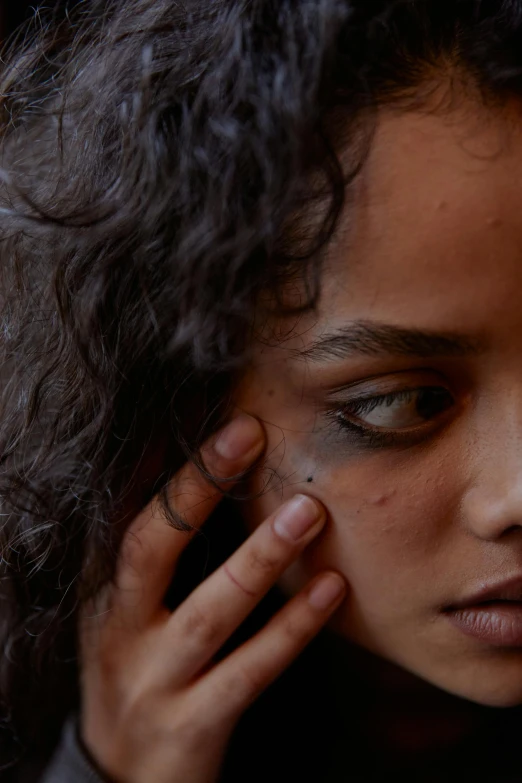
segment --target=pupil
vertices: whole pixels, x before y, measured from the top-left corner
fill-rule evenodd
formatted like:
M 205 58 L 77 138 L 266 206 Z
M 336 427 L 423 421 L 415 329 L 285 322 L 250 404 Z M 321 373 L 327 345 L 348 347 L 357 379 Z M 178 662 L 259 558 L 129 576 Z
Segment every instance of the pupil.
M 451 396 L 447 390 L 443 389 L 424 389 L 419 392 L 417 406 L 417 411 L 419 415 L 427 419 L 433 418 L 447 408 L 451 402 Z

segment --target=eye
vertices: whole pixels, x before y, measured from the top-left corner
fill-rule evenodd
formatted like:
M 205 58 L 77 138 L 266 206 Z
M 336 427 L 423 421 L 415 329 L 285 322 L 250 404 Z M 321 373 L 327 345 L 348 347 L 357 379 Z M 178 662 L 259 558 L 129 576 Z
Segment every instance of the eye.
M 453 398 L 447 389 L 440 387 L 427 387 L 419 389 L 410 389 L 378 397 L 355 400 L 345 405 L 340 413 L 343 418 L 353 420 L 358 420 L 362 426 L 384 430 L 401 430 L 415 428 L 438 416 L 450 407 L 453 403 Z
M 439 386 L 408 389 L 383 395 L 355 399 L 340 406 L 331 407 L 326 413 L 327 417 L 335 421 L 337 427 L 353 441 L 357 441 L 369 448 L 392 448 L 396 446 L 408 447 L 424 439 L 433 432 L 433 425 L 429 427 L 429 423 L 435 421 L 454 405 L 455 401 L 448 389 Z

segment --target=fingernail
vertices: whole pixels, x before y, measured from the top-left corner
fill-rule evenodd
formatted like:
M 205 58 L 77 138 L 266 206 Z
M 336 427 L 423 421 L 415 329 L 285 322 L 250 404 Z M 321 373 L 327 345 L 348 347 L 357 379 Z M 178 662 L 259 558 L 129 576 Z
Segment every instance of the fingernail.
M 309 604 L 318 610 L 325 610 L 334 604 L 345 590 L 346 586 L 344 581 L 338 574 L 328 574 L 321 579 L 312 589 L 308 597 Z
M 302 495 L 296 495 L 280 510 L 273 522 L 273 528 L 278 535 L 284 539 L 294 542 L 302 538 L 314 525 L 320 521 L 322 514 L 322 510 L 314 500 L 308 496 Z
M 254 418 L 246 414 L 241 414 L 227 425 L 220 433 L 214 445 L 214 449 L 218 455 L 228 460 L 237 460 L 247 455 L 256 446 L 261 447 L 263 432 L 259 422 Z

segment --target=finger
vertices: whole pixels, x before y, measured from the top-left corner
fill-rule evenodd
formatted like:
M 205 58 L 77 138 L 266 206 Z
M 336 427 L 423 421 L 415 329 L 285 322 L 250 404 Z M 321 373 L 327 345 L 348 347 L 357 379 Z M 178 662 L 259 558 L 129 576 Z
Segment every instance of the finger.
M 166 629 L 166 646 L 176 650 L 176 656 L 165 659 L 164 672 L 168 685 L 186 683 L 205 666 L 291 563 L 323 528 L 326 516 L 325 508 L 316 500 L 304 495 L 296 495 L 266 520 L 228 560 L 190 594 L 173 614 Z
M 275 615 L 263 629 L 213 668 L 196 685 L 203 709 L 213 710 L 213 720 L 226 720 L 239 715 L 289 666 L 321 629 L 342 602 L 346 594 L 346 583 L 343 577 L 332 571 L 317 578 Z
M 264 449 L 264 432 L 259 421 L 243 413 L 231 422 L 215 437 L 205 444 L 202 454 L 206 470 L 217 479 L 217 489 L 194 464 L 188 463 L 173 477 L 168 488 L 169 505 L 182 520 L 193 528 L 191 534 L 177 530 L 169 524 L 156 495 L 131 523 L 122 543 L 117 565 L 112 607 L 112 617 L 126 619 L 130 614 L 134 623 L 146 622 L 163 607 L 162 602 L 173 575 L 176 561 L 196 531 L 200 528 L 222 497 L 220 489 L 230 489 L 236 477 L 250 467 Z

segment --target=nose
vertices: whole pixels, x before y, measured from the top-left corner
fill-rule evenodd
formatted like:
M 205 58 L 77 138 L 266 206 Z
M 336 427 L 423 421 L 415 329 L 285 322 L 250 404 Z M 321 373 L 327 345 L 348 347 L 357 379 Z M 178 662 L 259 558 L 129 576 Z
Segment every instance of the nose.
M 471 451 L 473 455 L 471 459 L 472 473 L 470 482 L 462 502 L 462 508 L 465 525 L 475 536 L 483 540 L 494 541 L 517 530 L 522 531 L 522 422 L 519 415 L 516 427 L 513 417 L 506 417 L 500 426 L 488 428 L 488 436 L 484 435 Z

